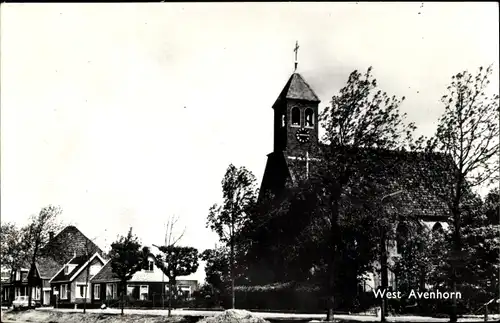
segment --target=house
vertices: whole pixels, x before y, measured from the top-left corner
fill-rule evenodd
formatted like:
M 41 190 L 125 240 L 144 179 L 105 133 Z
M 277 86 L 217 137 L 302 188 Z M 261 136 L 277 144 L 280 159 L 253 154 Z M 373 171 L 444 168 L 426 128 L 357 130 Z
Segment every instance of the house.
M 49 282 L 60 270 L 65 264 L 76 256 L 98 253 L 102 256 L 103 254 L 102 250 L 89 239 L 79 230 L 74 226 L 67 226 L 56 235 L 52 232 L 49 233 L 49 240 L 46 245 L 41 248 L 40 254 L 33 268 L 14 270 L 13 269 L 9 283 L 2 284 L 2 299 L 9 299 L 11 302 L 16 295 L 28 295 L 28 276 L 33 277 L 32 295 L 33 299 L 37 301 L 43 306 L 55 305 L 55 299 Z
M 1 270 L 1 279 L 0 283 L 1 295 L 1 305 L 3 306 L 8 305 L 11 300 L 11 298 L 9 294 L 10 288 L 7 288 L 7 285 L 10 284 L 10 279 L 11 271 L 6 269 L 7 268 L 2 267 Z
M 11 271 L 9 277 L 5 274 L 2 275 L 2 305 L 10 306 L 13 300 L 18 296 L 23 296 L 28 295 L 28 274 L 29 270 L 25 268 L 21 268 L 19 269 L 15 269 Z M 36 294 L 33 294 L 33 299 L 37 299 L 35 298 Z
M 85 303 L 85 297 L 90 304 L 91 298 L 89 287 L 90 281 L 101 269 L 105 263 L 105 259 L 97 252 L 90 257 L 84 255 L 82 256 L 75 256 L 58 271 L 50 281 L 50 286 L 52 293 L 56 298 L 57 305 L 78 304 Z
M 127 283 L 126 290 L 127 300 L 130 304 L 139 301 L 149 307 L 160 306 L 168 293 L 168 279 L 156 265 L 154 259 L 154 255 L 151 253 L 143 269 L 135 273 Z M 105 303 L 111 306 L 118 303 L 120 296 L 120 282 L 112 272 L 111 261 L 108 261 L 96 275 L 91 279 L 92 291 L 92 304 L 99 304 Z M 178 277 L 176 286 L 182 293 L 184 297 L 189 298 L 193 293 L 199 289 L 198 282 L 187 277 Z

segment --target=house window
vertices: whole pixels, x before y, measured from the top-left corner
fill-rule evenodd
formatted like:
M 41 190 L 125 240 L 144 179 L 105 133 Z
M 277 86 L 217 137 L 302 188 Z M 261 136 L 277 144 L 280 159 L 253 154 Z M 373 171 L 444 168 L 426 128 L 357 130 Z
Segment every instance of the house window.
M 90 268 L 90 274 L 91 276 L 95 276 L 100 270 L 103 267 L 100 265 L 92 265 Z
M 87 296 L 86 293 L 87 287 L 85 283 L 77 283 L 76 286 L 76 298 L 85 298 Z
M 34 300 L 40 300 L 40 287 L 33 287 L 32 290 L 32 296 Z
M 64 274 L 67 275 L 69 274 L 69 266 L 65 266 L 64 270 Z
M 19 270 L 16 270 L 15 273 L 15 279 L 16 281 L 20 281 L 21 279 L 21 274 Z
M 141 285 L 140 288 L 140 300 L 148 300 L 149 285 Z
M 147 266 L 147 271 L 152 271 L 150 272 L 154 271 L 154 261 L 150 260 L 149 259 Z
M 300 109 L 297 107 L 293 107 L 291 111 L 291 120 L 292 126 L 300 126 Z
M 305 112 L 305 126 L 308 127 L 313 127 L 314 125 L 314 114 L 313 109 L 309 108 L 307 108 Z
M 94 287 L 94 298 L 95 300 L 99 300 L 100 298 L 100 284 L 95 284 Z
M 19 287 L 16 287 L 15 290 L 15 297 L 21 296 L 21 291 Z
M 106 299 L 117 299 L 117 286 L 115 283 L 111 283 L 106 285 Z
M 64 284 L 60 285 L 60 299 L 63 299 L 64 300 L 68 298 L 67 291 L 67 284 Z
M 281 126 L 283 129 L 286 125 L 286 118 L 284 114 L 282 115 L 281 116 Z
M 436 222 L 432 229 L 433 233 L 434 232 L 444 233 L 444 230 L 440 222 Z

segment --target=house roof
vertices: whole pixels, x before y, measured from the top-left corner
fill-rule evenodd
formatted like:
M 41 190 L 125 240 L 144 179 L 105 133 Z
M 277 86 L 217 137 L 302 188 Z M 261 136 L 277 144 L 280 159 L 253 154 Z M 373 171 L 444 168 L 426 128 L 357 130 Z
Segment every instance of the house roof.
M 38 271 L 40 278 L 45 279 L 49 279 L 53 277 L 61 268 L 64 264 L 65 263 L 58 262 L 53 259 L 50 257 L 41 257 L 36 263 L 36 267 Z
M 103 282 L 113 282 L 118 281 L 118 277 L 117 279 L 112 271 L 111 262 L 112 261 L 108 261 L 101 269 L 91 280 L 92 283 Z
M 53 238 L 42 248 L 41 253 L 44 257 L 53 259 L 60 263 L 67 263 L 75 254 L 78 256 L 88 253 L 93 254 L 97 252 L 102 255 L 103 253 L 99 247 L 89 239 L 78 229 L 74 226 L 67 226 Z
M 281 99 L 292 99 L 309 101 L 316 102 L 320 102 L 318 97 L 309 85 L 299 73 L 293 73 L 286 84 L 279 96 L 277 101 Z
M 168 277 L 163 275 L 162 271 L 154 264 L 154 268 L 153 272 L 149 272 L 143 269 L 135 273 L 132 278 L 127 282 L 168 282 Z M 98 283 L 115 282 L 119 281 L 112 272 L 111 261 L 108 261 L 101 269 L 91 280 L 92 283 Z M 179 276 L 176 280 L 191 281 L 190 276 Z
M 70 281 L 73 275 L 79 271 L 87 262 L 87 257 L 83 256 L 77 256 L 72 258 L 69 262 L 62 267 L 59 271 L 51 280 L 51 282 L 53 282 Z M 72 270 L 66 274 L 64 268 L 68 265 L 72 265 L 74 266 Z

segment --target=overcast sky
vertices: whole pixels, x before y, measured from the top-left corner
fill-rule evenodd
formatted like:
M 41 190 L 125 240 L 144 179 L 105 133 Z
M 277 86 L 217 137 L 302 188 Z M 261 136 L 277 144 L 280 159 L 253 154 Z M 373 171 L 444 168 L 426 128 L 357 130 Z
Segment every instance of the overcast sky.
M 292 72 L 295 40 L 300 44 L 298 70 L 318 94 L 323 108 L 346 81 L 349 73 L 355 69 L 364 70 L 371 65 L 380 87 L 389 93 L 408 98 L 401 107 L 417 125 L 420 133 L 431 135 L 443 108 L 439 101 L 452 75 L 465 69 L 474 71 L 481 65 L 495 64 L 492 88 L 498 89 L 498 5 L 493 3 L 376 3 L 239 3 L 64 4 L 1 4 L 1 220 L 24 224 L 28 216 L 48 204 L 62 205 L 64 222 L 73 224 L 104 247 L 132 226 L 145 245 L 163 242 L 163 224 L 167 216 L 175 214 L 181 217 L 180 226 L 188 226 L 183 242 L 202 250 L 212 247 L 218 238 L 205 227 L 209 206 L 221 199 L 220 182 L 229 163 L 249 168 L 261 181 L 268 153 L 272 151 L 272 105 Z

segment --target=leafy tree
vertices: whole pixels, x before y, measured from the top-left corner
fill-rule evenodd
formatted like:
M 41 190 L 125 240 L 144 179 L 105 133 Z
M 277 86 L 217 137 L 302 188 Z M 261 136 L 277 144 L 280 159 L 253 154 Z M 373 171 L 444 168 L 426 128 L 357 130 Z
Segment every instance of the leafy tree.
M 11 271 L 14 269 L 28 266 L 30 263 L 28 258 L 28 254 L 25 243 L 23 238 L 24 234 L 23 229 L 16 226 L 16 224 L 8 222 L 10 223 L 2 223 L 0 230 L 1 241 L 0 256 L 0 261 L 3 267 Z
M 485 199 L 485 205 L 484 205 L 487 222 L 489 224 L 497 225 L 500 224 L 500 190 L 497 188 L 493 188 L 487 195 Z
M 235 305 L 235 294 L 234 290 L 235 276 L 235 252 L 237 245 L 236 237 L 246 221 L 248 220 L 250 211 L 255 204 L 257 195 L 255 176 L 248 170 L 244 167 L 236 168 L 234 165 L 230 164 L 226 172 L 222 181 L 223 201 L 222 205 L 215 204 L 210 208 L 207 220 L 207 226 L 217 233 L 221 241 L 228 245 L 230 253 L 229 258 L 231 282 L 231 304 L 233 309 Z
M 176 278 L 180 276 L 186 276 L 195 272 L 198 267 L 198 252 L 196 248 L 169 245 L 171 246 L 159 246 L 158 248 L 162 253 L 155 256 L 155 263 L 169 279 L 169 293 L 168 316 L 171 316 L 172 301 L 172 291 L 176 289 Z
M 149 251 L 147 247 L 141 249 L 141 245 L 137 237 L 132 232 L 132 228 L 130 228 L 128 234 L 125 236 L 120 236 L 117 241 L 113 242 L 111 246 L 110 258 L 112 271 L 115 277 L 120 280 L 121 294 L 121 315 L 124 315 L 124 298 L 126 290 L 126 282 L 131 279 L 135 273 L 139 271 L 144 267 Z
M 452 271 L 450 279 L 453 291 L 457 291 L 457 283 L 461 280 L 460 271 L 464 263 L 463 239 L 461 232 L 464 208 L 474 189 L 495 182 L 498 186 L 499 156 L 499 95 L 495 94 L 490 96 L 486 94 L 492 70 L 491 66 L 485 69 L 481 66 L 475 76 L 466 70 L 453 76 L 450 84 L 447 89 L 447 94 L 442 97 L 442 101 L 445 106 L 445 110 L 439 121 L 435 136 L 429 140 L 427 148 L 430 152 L 440 152 L 446 154 L 452 160 L 454 167 L 443 172 L 441 168 L 430 165 L 435 171 L 434 176 L 423 176 L 422 180 L 447 204 L 451 214 L 450 219 L 452 234 L 452 245 L 453 251 L 450 257 Z M 449 320 L 457 322 L 457 308 L 455 298 Z M 442 181 L 445 175 L 447 180 Z
M 30 221 L 24 231 L 23 239 L 26 252 L 28 256 L 30 268 L 28 278 L 28 304 L 31 306 L 34 281 L 34 275 L 36 264 L 39 259 L 43 254 L 41 249 L 50 241 L 50 232 L 60 231 L 61 225 L 57 217 L 61 214 L 62 210 L 59 206 L 48 205 L 50 206 L 43 207 L 37 215 L 31 216 Z
M 207 285 L 211 287 L 212 295 L 218 300 L 220 300 L 220 296 L 225 295 L 230 288 L 230 284 L 231 280 L 230 277 L 229 254 L 227 248 L 223 247 L 212 249 L 207 249 L 200 254 L 200 259 L 206 262 L 205 267 L 205 281 Z
M 497 194 L 497 189 L 493 189 L 488 195 L 484 201 L 479 200 L 478 202 L 472 205 L 472 208 L 467 207 L 462 215 L 462 226 L 461 235 L 463 238 L 463 249 L 465 256 L 465 267 L 461 271 L 461 281 L 462 289 L 466 289 L 473 294 L 469 297 L 476 301 L 475 306 L 479 306 L 479 302 L 484 303 L 493 298 L 499 298 L 499 280 L 498 273 L 500 269 L 500 235 L 499 226 L 491 223 L 491 216 L 490 212 L 494 211 L 495 205 L 492 205 L 490 199 Z M 476 310 L 476 308 L 470 310 Z
M 347 236 L 342 234 L 341 222 L 349 219 L 343 220 L 345 205 L 354 207 L 357 203 L 350 203 L 349 199 L 365 201 L 365 207 L 375 209 L 377 205 L 373 198 L 375 193 L 382 194 L 376 191 L 375 185 L 370 188 L 370 183 L 377 183 L 387 177 L 383 170 L 373 171 L 380 163 L 379 156 L 373 149 L 400 150 L 409 147 L 413 140 L 412 132 L 415 128 L 414 124 L 405 122 L 405 114 L 400 113 L 399 108 L 404 98 L 391 97 L 385 92 L 378 89 L 376 80 L 372 75 L 371 67 L 363 74 L 357 71 L 351 72 L 346 85 L 340 91 L 338 95 L 333 96 L 330 106 L 323 111 L 321 119 L 326 131 L 324 139 L 328 146 L 323 153 L 324 162 L 320 164 L 319 181 L 322 189 L 318 190 L 318 200 L 322 210 L 323 223 L 322 230 L 328 242 L 329 256 L 325 264 L 328 274 L 327 282 L 329 298 L 327 320 L 333 320 L 333 313 L 336 275 L 335 270 L 336 257 L 342 257 L 342 238 Z

